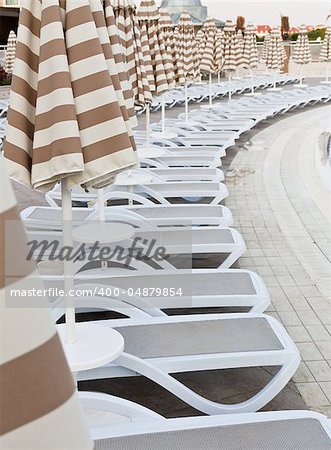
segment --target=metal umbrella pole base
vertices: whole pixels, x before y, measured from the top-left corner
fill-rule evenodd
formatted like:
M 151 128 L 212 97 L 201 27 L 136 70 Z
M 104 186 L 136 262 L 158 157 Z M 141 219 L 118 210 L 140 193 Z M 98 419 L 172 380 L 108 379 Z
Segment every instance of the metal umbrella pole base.
M 282 90 L 282 88 L 281 87 L 277 87 L 276 82 L 276 74 L 274 71 L 274 75 L 273 77 L 274 81 L 273 82 L 273 86 L 272 88 L 268 88 L 267 90 L 273 92 L 277 92 Z

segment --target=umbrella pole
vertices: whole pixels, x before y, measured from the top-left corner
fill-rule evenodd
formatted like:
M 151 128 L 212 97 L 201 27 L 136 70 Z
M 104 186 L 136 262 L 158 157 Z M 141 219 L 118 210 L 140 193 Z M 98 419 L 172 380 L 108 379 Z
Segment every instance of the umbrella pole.
M 105 208 L 104 193 L 104 189 L 98 189 L 97 192 L 98 213 L 98 217 L 100 222 L 105 222 Z
M 302 86 L 303 82 L 303 66 L 304 65 L 300 64 L 300 72 L 299 77 L 300 81 L 299 85 Z
M 187 123 L 189 121 L 188 112 L 189 114 L 188 107 L 188 88 L 187 81 L 185 81 L 185 119 Z
M 220 84 L 220 75 L 221 75 L 219 71 L 218 76 L 217 83 Z
M 75 323 L 75 319 L 74 296 L 69 295 L 70 291 L 74 293 L 74 269 L 72 260 L 64 260 L 64 280 L 65 302 L 66 339 L 67 344 L 72 344 L 76 342 Z M 63 246 L 71 248 L 73 247 L 72 231 L 72 209 L 71 192 L 68 186 L 68 181 L 65 177 L 61 182 L 62 206 L 63 230 Z
M 252 69 L 250 66 L 250 70 L 251 84 L 251 94 L 254 95 L 254 78 Z
M 276 71 L 274 71 L 273 74 L 273 89 L 276 89 Z
M 165 96 L 163 93 L 162 98 L 161 115 L 162 131 L 162 135 L 165 135 Z
M 210 72 L 209 77 L 209 105 L 211 109 L 212 106 L 212 75 Z
M 232 75 L 230 70 L 229 75 L 229 101 L 233 100 L 232 99 Z
M 146 112 L 146 140 L 147 148 L 149 148 L 150 144 L 150 105 L 151 104 L 147 103 Z
M 327 60 L 326 65 L 326 80 L 325 80 L 327 84 L 329 81 L 329 64 Z

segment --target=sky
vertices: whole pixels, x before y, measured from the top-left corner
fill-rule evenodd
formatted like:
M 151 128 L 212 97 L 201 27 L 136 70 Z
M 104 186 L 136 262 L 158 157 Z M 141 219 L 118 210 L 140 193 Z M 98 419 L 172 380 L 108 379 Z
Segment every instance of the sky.
M 288 15 L 290 19 L 290 26 L 297 26 L 301 24 L 314 25 L 325 23 L 327 17 L 331 8 L 331 1 L 325 1 L 321 2 L 317 1 L 304 2 L 295 0 L 287 1 L 283 0 L 275 1 L 266 0 L 253 2 L 248 0 L 239 2 L 235 1 L 211 0 L 202 0 L 202 4 L 208 7 L 208 14 L 219 19 L 235 19 L 237 15 L 241 15 L 245 17 L 247 21 L 251 21 L 257 24 L 261 24 L 278 25 L 280 20 L 280 15 Z
M 288 15 L 290 19 L 290 26 L 298 26 L 302 24 L 311 25 L 316 25 L 325 23 L 326 19 L 331 8 L 331 1 L 309 1 L 304 2 L 296 0 L 287 1 L 283 0 L 274 1 L 270 0 L 251 1 L 247 0 L 237 1 L 211 0 L 201 0 L 203 5 L 208 7 L 208 15 L 221 20 L 230 19 L 234 19 L 239 15 L 246 17 L 246 22 L 251 21 L 256 25 L 268 24 L 269 25 L 278 25 L 280 21 L 280 15 Z M 182 0 L 178 0 L 179 5 Z

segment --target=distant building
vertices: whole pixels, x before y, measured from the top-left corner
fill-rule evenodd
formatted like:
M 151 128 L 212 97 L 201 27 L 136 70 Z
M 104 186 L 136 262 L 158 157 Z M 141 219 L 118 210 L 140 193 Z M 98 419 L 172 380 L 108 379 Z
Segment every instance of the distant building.
M 207 7 L 202 5 L 201 0 L 163 0 L 160 7 L 167 9 L 171 16 L 172 22 L 177 22 L 181 13 L 185 11 L 189 13 L 192 19 L 193 24 L 199 26 L 204 22 L 208 15 Z M 224 26 L 224 22 L 217 20 L 215 20 L 217 26 L 221 27 Z
M 20 0 L 0 0 L 0 44 L 6 44 L 7 40 L 10 30 L 17 32 L 20 3 Z
M 271 27 L 268 25 L 257 25 L 256 29 L 257 31 L 257 36 L 262 37 L 263 37 L 268 33 L 271 31 Z

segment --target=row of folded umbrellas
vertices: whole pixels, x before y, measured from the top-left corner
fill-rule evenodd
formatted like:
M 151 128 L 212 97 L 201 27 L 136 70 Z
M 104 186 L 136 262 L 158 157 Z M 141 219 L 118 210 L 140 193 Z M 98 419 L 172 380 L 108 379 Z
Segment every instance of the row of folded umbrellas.
M 236 30 L 234 23 L 228 19 L 223 30 L 217 28 L 212 18 L 207 18 L 202 27 L 195 36 L 193 24 L 189 13 L 181 13 L 177 27 L 171 20 L 168 11 L 162 8 L 157 9 L 154 0 L 143 0 L 138 11 L 132 0 L 104 0 L 104 8 L 113 29 L 117 29 L 121 51 L 128 76 L 137 104 L 142 105 L 151 100 L 152 93 L 159 94 L 178 85 L 184 84 L 187 79 L 195 79 L 204 74 L 219 74 L 223 71 L 230 73 L 240 68 L 253 69 L 258 66 L 258 54 L 256 38 L 256 30 L 253 24 L 249 24 L 244 31 Z M 283 66 L 286 55 L 279 27 L 275 27 L 265 37 L 261 57 L 269 69 L 280 70 Z M 312 60 L 306 26 L 302 26 L 292 56 L 293 60 L 299 64 L 307 64 Z M 6 54 L 5 71 L 12 73 L 15 58 L 16 44 L 16 35 L 12 30 L 9 35 Z M 331 61 L 331 28 L 328 28 L 322 47 L 320 57 L 322 61 Z M 154 79 L 153 73 L 154 68 L 159 75 Z

